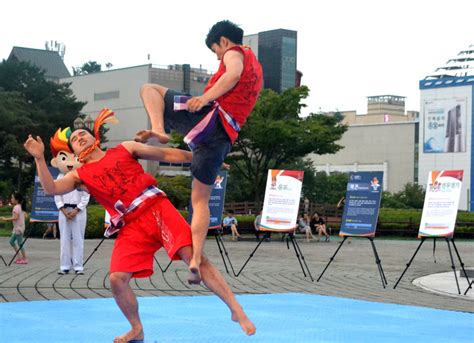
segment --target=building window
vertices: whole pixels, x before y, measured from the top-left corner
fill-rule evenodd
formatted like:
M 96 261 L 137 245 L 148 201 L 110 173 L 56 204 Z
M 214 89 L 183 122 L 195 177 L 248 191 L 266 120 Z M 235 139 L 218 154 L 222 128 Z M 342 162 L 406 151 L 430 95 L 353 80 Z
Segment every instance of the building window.
M 110 91 L 112 92 L 94 93 L 94 101 L 97 101 L 111 99 L 116 99 L 120 98 L 120 91 Z

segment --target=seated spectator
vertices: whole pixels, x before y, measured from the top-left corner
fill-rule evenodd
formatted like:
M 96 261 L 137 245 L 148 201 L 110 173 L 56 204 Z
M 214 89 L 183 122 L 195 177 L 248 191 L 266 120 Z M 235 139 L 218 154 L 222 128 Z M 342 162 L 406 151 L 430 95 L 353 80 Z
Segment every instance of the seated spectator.
M 237 229 L 238 223 L 236 219 L 233 215 L 233 211 L 228 211 L 223 221 L 223 225 L 224 229 L 230 229 L 232 234 L 232 241 L 238 240 L 239 237 L 240 239 L 240 235 Z
M 300 232 L 307 234 L 306 235 L 307 242 L 310 242 L 311 239 L 313 239 L 313 235 L 312 235 L 310 223 L 310 219 L 308 214 L 304 214 L 303 216 L 300 216 L 298 223 L 298 225 Z
M 325 241 L 328 242 L 330 241 L 330 235 L 327 233 L 326 224 L 325 220 L 316 212 L 315 212 L 312 219 L 310 224 L 313 229 L 318 233 L 318 243 L 320 240 L 323 233 L 326 237 Z

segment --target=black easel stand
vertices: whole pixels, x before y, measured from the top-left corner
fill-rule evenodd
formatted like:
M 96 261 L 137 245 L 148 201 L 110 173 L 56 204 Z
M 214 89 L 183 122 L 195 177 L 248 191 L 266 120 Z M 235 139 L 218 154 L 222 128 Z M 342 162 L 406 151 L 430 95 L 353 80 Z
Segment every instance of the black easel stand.
M 456 272 L 456 270 L 452 253 L 450 243 L 451 242 L 453 246 L 467 281 L 469 285 L 468 288 L 464 294 L 466 294 L 468 289 L 473 285 L 470 281 L 464 268 L 464 264 L 459 253 L 457 248 L 454 242 L 454 237 L 444 237 L 446 241 L 448 248 L 449 253 L 451 262 L 451 267 L 453 270 L 455 278 L 458 291 L 458 294 L 461 294 L 459 283 Z M 394 286 L 393 288 L 395 289 L 410 266 L 416 255 L 424 242 L 427 238 L 434 238 L 435 241 L 437 237 L 425 237 L 421 237 L 421 241 L 412 257 L 408 263 L 407 263 L 406 267 Z
M 2 255 L 0 255 L 0 258 L 3 262 L 6 267 L 7 265 L 7 264 Z
M 237 276 L 235 272 L 228 253 L 223 242 L 221 233 L 218 229 L 214 229 L 214 236 L 221 256 L 226 270 L 227 274 L 230 274 L 226 262 L 225 258 L 226 257 L 229 264 L 231 268 L 233 276 Z M 225 257 L 224 256 L 223 252 L 224 254 L 225 252 Z
M 474 285 L 474 280 L 470 282 L 469 281 L 469 285 L 468 287 L 464 293 L 463 295 L 466 295 L 471 288 L 472 290 L 473 283 Z
M 375 246 L 374 239 L 374 237 L 367 237 L 371 243 L 372 248 L 380 276 L 383 287 L 385 289 L 387 284 L 388 285 L 379 256 Z M 321 279 L 327 269 L 334 259 L 340 249 L 346 240 L 349 236 L 344 236 L 343 240 L 341 242 L 333 255 L 330 259 L 328 263 L 321 274 L 317 280 L 318 283 L 320 279 Z
M 294 232 L 289 232 L 287 238 L 286 237 L 287 243 L 287 248 L 290 249 L 289 245 L 289 241 L 291 241 L 293 247 L 297 258 L 304 275 L 306 278 L 306 271 L 307 271 L 312 281 L 314 282 L 314 280 L 308 267 L 303 254 L 298 244 L 294 235 Z M 263 235 L 259 242 L 246 261 L 239 271 L 235 276 L 238 277 L 241 273 L 247 264 L 254 255 L 256 251 L 264 240 L 265 239 L 266 239 L 265 235 Z
M 86 264 L 90 259 L 93 255 L 98 249 L 105 239 L 106 237 L 104 236 L 100 242 L 98 244 L 93 251 L 85 261 L 83 264 L 84 267 Z
M 23 246 L 24 246 L 29 237 L 32 233 L 34 230 L 34 225 L 35 223 L 32 224 L 32 229 L 26 234 L 22 243 L 17 250 L 15 254 L 11 260 L 8 264 L 8 266 L 11 266 L 12 262 L 13 262 Z M 3 261 L 3 256 L 2 259 Z
M 155 255 L 154 258 L 157 264 L 162 272 L 163 273 L 165 273 L 168 269 L 172 263 L 172 260 L 170 260 L 167 266 L 163 269 L 157 259 Z

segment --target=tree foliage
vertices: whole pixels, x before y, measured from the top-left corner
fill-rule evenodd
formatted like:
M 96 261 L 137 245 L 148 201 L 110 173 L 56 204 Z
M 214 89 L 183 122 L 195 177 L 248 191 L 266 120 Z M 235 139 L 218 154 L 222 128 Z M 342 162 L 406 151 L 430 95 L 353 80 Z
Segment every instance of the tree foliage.
M 242 178 L 244 185 L 249 188 L 248 200 L 260 201 L 263 195 L 268 169 L 278 169 L 285 165 L 294 163 L 299 159 L 311 153 L 320 154 L 335 153 L 342 147 L 336 143 L 347 129 L 341 122 L 341 117 L 312 113 L 305 118 L 300 117 L 301 109 L 305 106 L 302 102 L 310 93 L 306 86 L 296 88 L 290 88 L 280 94 L 268 89 L 262 90 L 260 97 L 254 109 L 240 133 L 229 159 L 232 166 L 230 178 Z
M 103 69 L 102 68 L 101 64 L 100 64 L 95 61 L 89 61 L 85 63 L 80 67 L 73 67 L 73 74 L 74 76 L 81 75 L 89 74 L 99 72 Z M 112 66 L 112 64 L 111 63 L 107 63 L 107 67 Z
M 31 167 L 32 158 L 24 151 L 23 144 L 29 133 L 41 137 L 46 147 L 46 158 L 50 159 L 49 144 L 49 138 L 59 127 L 64 128 L 72 125 L 75 118 L 85 104 L 77 101 L 69 87 L 69 84 L 59 84 L 45 80 L 43 71 L 29 63 L 3 60 L 0 64 L 0 146 L 0 181 L 6 182 L 16 189 L 24 192 L 33 182 L 34 171 Z
M 191 193 L 191 177 L 179 175 L 172 177 L 157 175 L 156 178 L 158 183 L 158 187 L 165 192 L 167 196 L 170 201 L 176 208 L 181 209 L 186 208 L 189 204 Z
M 406 209 L 410 208 L 417 209 L 422 209 L 423 207 L 425 195 L 425 189 L 420 185 L 411 183 L 407 183 L 402 191 L 392 194 L 388 192 L 383 192 L 383 196 L 381 206 L 388 208 L 395 208 Z

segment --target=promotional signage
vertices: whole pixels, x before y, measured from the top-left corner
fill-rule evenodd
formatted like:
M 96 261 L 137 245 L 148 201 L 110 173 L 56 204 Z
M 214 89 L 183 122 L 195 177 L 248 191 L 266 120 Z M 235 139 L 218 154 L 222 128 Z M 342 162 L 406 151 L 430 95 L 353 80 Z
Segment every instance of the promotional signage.
M 463 170 L 452 170 L 450 171 L 432 171 L 429 173 L 423 211 L 419 231 L 419 236 L 434 236 L 444 237 L 453 235 L 457 214 L 461 190 L 463 175 Z
M 296 228 L 303 179 L 304 175 L 304 171 L 286 170 L 269 170 L 268 174 L 263 208 L 262 213 L 261 222 L 259 226 L 260 230 L 275 231 L 290 231 Z
M 349 175 L 349 181 L 347 185 L 345 205 L 341 225 L 340 236 L 374 236 L 376 229 L 382 191 L 383 177 L 383 172 L 351 172 Z
M 37 174 L 35 174 L 34 190 L 33 195 L 32 201 L 31 222 L 57 222 L 59 213 L 54 200 L 54 196 L 46 194 L 43 188 L 40 183 L 39 178 Z M 54 179 L 56 179 L 59 173 L 58 169 L 52 167 L 48 167 L 49 171 Z
M 224 207 L 226 186 L 227 182 L 228 172 L 224 170 L 219 172 L 216 178 L 209 202 L 210 218 L 209 228 L 212 229 L 220 228 L 222 221 L 222 214 Z M 190 200 L 188 222 L 191 223 L 193 211 L 192 207 L 192 203 Z
M 467 126 L 466 117 L 466 106 L 467 102 L 465 98 L 452 98 L 450 99 L 445 99 L 426 101 L 424 105 L 424 132 L 423 149 L 424 153 L 449 153 L 466 152 L 466 132 Z

